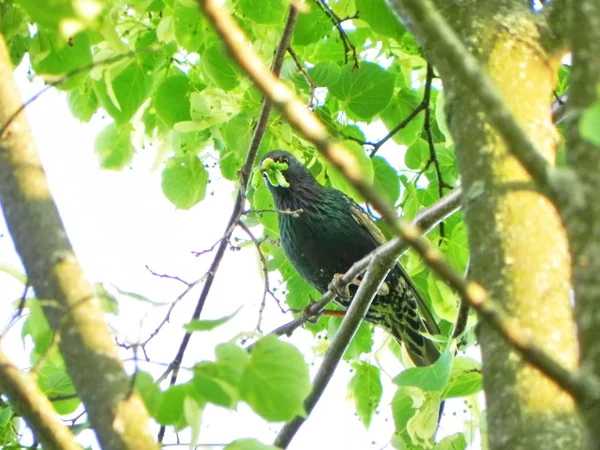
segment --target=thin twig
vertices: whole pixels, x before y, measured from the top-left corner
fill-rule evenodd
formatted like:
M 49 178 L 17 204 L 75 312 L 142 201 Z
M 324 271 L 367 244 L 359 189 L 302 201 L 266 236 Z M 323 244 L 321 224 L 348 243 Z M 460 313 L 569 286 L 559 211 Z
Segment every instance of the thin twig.
M 426 165 L 424 171 L 428 170 L 429 166 L 433 163 L 438 183 L 438 195 L 440 199 L 443 197 L 443 190 L 446 186 L 443 177 L 436 151 L 431 126 L 431 110 L 430 103 L 433 74 L 433 66 L 428 63 L 426 78 L 424 95 L 423 96 L 423 103 L 425 103 L 424 123 L 423 127 L 426 135 L 430 156 Z M 439 243 L 443 241 L 445 234 L 444 222 L 440 222 L 439 229 L 440 236 Z
M 422 111 L 426 110 L 428 106 L 429 100 L 430 90 L 429 92 L 426 87 L 424 94 L 424 96 L 422 100 L 409 115 L 391 130 L 382 139 L 375 143 L 370 143 L 366 142 L 365 144 L 373 147 L 369 156 L 374 157 L 382 146 L 397 133 L 403 129 Z
M 260 240 L 257 239 L 248 226 L 243 222 L 244 221 L 239 220 L 237 223 L 240 228 L 242 228 L 250 238 L 257 250 L 261 263 L 261 267 L 263 272 L 264 286 L 262 298 L 259 309 L 259 316 L 256 328 L 256 331 L 261 332 L 261 326 L 263 313 L 266 306 L 266 300 L 267 296 L 270 291 L 268 265 L 267 260 L 260 246 L 261 244 Z
M 316 84 L 314 82 L 306 69 L 299 59 L 299 58 L 291 46 L 288 48 L 288 52 L 294 61 L 298 69 L 302 74 L 306 80 L 310 87 L 310 98 L 307 107 L 314 108 L 315 104 L 315 92 L 317 88 Z
M 353 45 L 345 31 L 341 25 L 342 21 L 329 6 L 324 0 L 313 0 L 319 7 L 328 17 L 332 22 L 337 30 L 344 46 L 345 64 L 349 63 L 348 62 L 348 53 L 352 53 L 352 57 L 354 62 L 354 67 L 355 69 L 359 67 L 359 62 L 355 46 Z

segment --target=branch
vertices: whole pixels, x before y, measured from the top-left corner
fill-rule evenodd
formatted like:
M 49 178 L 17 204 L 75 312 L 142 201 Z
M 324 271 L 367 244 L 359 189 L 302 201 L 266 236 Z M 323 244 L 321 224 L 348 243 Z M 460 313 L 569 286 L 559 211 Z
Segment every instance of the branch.
M 285 449 L 310 414 L 322 395 L 333 375 L 345 351 L 359 326 L 364 319 L 375 296 L 396 259 L 393 255 L 384 254 L 372 259 L 346 314 L 343 319 L 339 329 L 332 341 L 322 362 L 315 376 L 312 390 L 305 401 L 306 417 L 297 416 L 291 421 L 283 426 L 274 441 L 274 446 Z
M 396 126 L 385 136 L 379 141 L 373 144 L 373 148 L 369 156 L 374 157 L 381 147 L 390 139 L 397 133 L 406 127 L 411 121 L 415 119 L 418 114 L 428 108 L 430 100 L 431 84 L 430 82 L 428 86 L 426 83 L 426 85 L 422 100 L 409 115 Z
M 467 49 L 433 5 L 430 0 L 387 0 L 397 15 L 407 18 L 414 28 L 416 33 L 426 42 L 435 42 L 436 66 L 445 73 L 452 73 L 459 83 L 470 87 L 472 94 L 479 102 L 488 119 L 505 141 L 508 149 L 520 162 L 534 180 L 551 198 L 556 199 L 564 186 L 556 186 L 552 177 L 554 168 L 539 151 L 536 146 L 516 120 L 494 84 L 473 55 Z
M 0 349 L 0 392 L 8 397 L 11 405 L 16 412 L 25 419 L 35 435 L 36 440 L 42 443 L 44 447 L 65 450 L 80 450 L 81 448 L 75 441 L 73 434 L 63 423 L 50 401 L 44 394 L 31 376 L 23 372 L 11 362 L 5 353 Z
M 240 183 L 235 203 L 227 226 L 225 236 L 221 241 L 211 264 L 201 293 L 191 319 L 195 320 L 199 319 L 215 277 L 228 245 L 229 239 L 244 209 L 246 198 L 246 190 L 249 182 L 259 146 L 265 132 L 272 106 L 269 98 L 265 96 L 245 162 L 239 173 Z M 296 22 L 298 11 L 291 5 L 281 39 L 276 51 L 272 67 L 272 72 L 265 68 L 270 75 L 276 80 L 283 64 L 284 58 L 290 42 Z M 186 333 L 183 338 L 175 357 L 171 363 L 167 372 L 172 369 L 170 385 L 174 385 L 177 379 L 179 366 L 180 366 L 192 335 L 191 333 Z M 164 426 L 159 430 L 158 439 L 161 443 L 165 430 Z M 236 31 L 237 26 L 234 22 L 233 28 L 228 29 L 232 32 Z
M 397 219 L 395 210 L 374 189 L 364 178 L 341 145 L 333 142 L 322 123 L 309 111 L 289 88 L 277 80 L 262 63 L 233 19 L 217 0 L 203 0 L 202 5 L 235 59 L 271 101 L 282 110 L 287 120 L 323 153 L 387 222 L 394 234 L 402 238 L 419 253 L 429 266 L 445 280 L 501 334 L 522 356 L 539 370 L 554 380 L 562 387 L 576 397 L 583 395 L 600 396 L 600 381 L 592 375 L 588 376 L 568 369 L 542 350 L 541 346 L 533 342 L 510 320 L 505 312 L 491 300 L 483 288 L 476 283 L 467 281 L 447 263 L 440 251 L 423 238 L 418 228 L 401 218 Z M 549 165 L 537 151 L 529 139 L 515 122 L 494 88 L 486 101 L 486 108 L 497 107 L 507 115 L 503 116 L 492 110 L 491 114 L 507 133 L 514 152 L 524 156 L 526 167 L 531 166 L 536 174 L 550 187 Z M 459 71 L 475 78 L 477 83 L 491 84 L 486 77 L 479 76 L 477 62 L 465 51 L 469 64 L 453 62 L 460 67 Z M 411 6 L 422 12 L 417 0 L 410 0 Z M 458 40 L 453 34 L 449 37 L 444 34 L 443 38 Z M 422 0 L 428 5 L 427 14 L 431 8 L 430 1 Z M 442 19 L 445 32 L 448 27 Z M 476 92 L 483 89 L 479 84 Z
M 156 448 L 148 427 L 149 416 L 140 398 L 130 392 L 130 382 L 111 338 L 99 301 L 85 276 L 72 248 L 50 191 L 26 117 L 22 112 L 12 118 L 14 111 L 22 110 L 17 88 L 12 77 L 12 68 L 4 40 L 0 36 L 0 123 L 11 123 L 3 131 L 0 142 L 0 198 L 7 223 L 17 251 L 27 272 L 28 280 L 38 298 L 53 300 L 42 304 L 44 314 L 55 332 L 61 331 L 60 348 L 68 372 L 86 408 L 90 421 L 103 448 Z

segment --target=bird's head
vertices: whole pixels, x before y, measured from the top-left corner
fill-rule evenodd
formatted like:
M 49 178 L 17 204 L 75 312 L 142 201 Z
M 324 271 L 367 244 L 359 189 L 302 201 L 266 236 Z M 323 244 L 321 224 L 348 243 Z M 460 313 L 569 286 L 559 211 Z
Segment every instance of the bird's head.
M 260 169 L 269 186 L 272 191 L 278 191 L 282 189 L 294 189 L 301 186 L 311 186 L 316 184 L 314 177 L 306 167 L 291 154 L 282 150 L 275 150 L 267 154 L 261 162 Z
M 308 208 L 315 203 L 321 188 L 309 170 L 297 159 L 291 154 L 282 150 L 276 150 L 268 153 L 262 160 L 260 167 L 268 187 L 274 198 L 278 209 L 299 209 Z

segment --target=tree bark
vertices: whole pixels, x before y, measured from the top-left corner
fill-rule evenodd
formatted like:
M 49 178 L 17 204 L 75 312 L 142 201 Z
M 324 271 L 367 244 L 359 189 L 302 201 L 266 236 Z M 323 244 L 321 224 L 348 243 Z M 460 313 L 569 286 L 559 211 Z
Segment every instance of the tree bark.
M 464 212 L 469 231 L 472 278 L 486 287 L 493 298 L 501 303 L 526 332 L 566 366 L 576 368 L 578 363 L 578 348 L 569 293 L 571 286 L 570 255 L 564 227 L 554 205 L 537 190 L 529 175 L 512 155 L 504 141 L 490 124 L 469 87 L 444 60 L 436 41 L 429 40 L 417 22 L 409 23 L 443 79 L 448 122 L 455 140 L 464 194 Z M 486 0 L 438 1 L 440 11 L 468 50 L 475 56 L 494 82 L 512 113 L 547 161 L 555 161 L 558 135 L 552 123 L 550 105 L 561 53 L 548 53 L 548 48 L 557 48 L 543 41 L 549 35 L 540 17 L 529 10 L 528 2 Z M 522 360 L 508 343 L 486 323 L 479 324 L 479 334 L 483 357 L 484 386 L 487 403 L 489 449 L 579 449 L 584 447 L 582 428 L 573 399 L 548 378 Z M 407 11 L 410 0 L 390 1 L 400 12 Z
M 37 298 L 46 300 L 41 302 L 45 315 L 53 329 L 60 337 L 60 349 L 68 371 L 85 406 L 91 423 L 101 445 L 105 449 L 151 449 L 156 447 L 148 426 L 148 414 L 140 398 L 132 392 L 131 381 L 125 372 L 104 319 L 98 300 L 84 275 L 71 246 L 55 204 L 52 198 L 26 116 L 22 112 L 6 127 L 8 120 L 21 105 L 17 88 L 12 77 L 12 67 L 4 40 L 0 37 L 0 152 L 0 200 L 13 241 L 25 268 L 30 285 L 34 288 Z

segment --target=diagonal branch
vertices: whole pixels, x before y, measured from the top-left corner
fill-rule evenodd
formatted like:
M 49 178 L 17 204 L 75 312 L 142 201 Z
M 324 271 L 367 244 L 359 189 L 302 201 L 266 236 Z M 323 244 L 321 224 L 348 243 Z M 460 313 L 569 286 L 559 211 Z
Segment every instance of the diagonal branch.
M 435 42 L 435 64 L 442 72 L 451 73 L 464 85 L 468 85 L 473 95 L 479 102 L 488 119 L 496 128 L 505 141 L 509 149 L 540 187 L 553 199 L 557 199 L 563 186 L 557 186 L 553 178 L 554 168 L 539 151 L 534 143 L 516 120 L 494 84 L 473 55 L 469 53 L 463 44 L 434 6 L 430 0 L 387 0 L 397 15 L 407 18 L 414 28 L 415 32 L 428 42 Z
M 397 219 L 395 210 L 374 189 L 364 178 L 342 146 L 332 141 L 323 124 L 311 113 L 288 87 L 278 81 L 267 69 L 244 37 L 243 33 L 232 18 L 217 0 L 202 0 L 202 6 L 228 47 L 234 58 L 269 99 L 282 110 L 287 120 L 323 153 L 389 224 L 394 234 L 402 238 L 419 253 L 421 257 L 485 319 L 529 362 L 575 397 L 587 396 L 600 399 L 600 380 L 595 376 L 568 369 L 525 335 L 498 305 L 491 300 L 484 289 L 476 283 L 466 281 L 463 276 L 451 267 L 438 249 L 430 245 L 417 228 L 403 219 Z M 523 163 L 541 183 L 551 189 L 550 166 L 515 122 L 494 88 L 485 108 L 496 107 L 508 115 L 499 117 L 497 111 L 492 113 L 506 133 L 505 139 L 513 146 L 514 153 L 523 156 Z M 462 67 L 462 71 L 470 75 L 480 66 L 470 58 L 474 66 Z M 477 75 L 477 82 L 490 81 Z
M 76 450 L 82 448 L 76 443 L 73 435 L 60 419 L 51 402 L 39 388 L 33 377 L 23 372 L 11 362 L 5 353 L 0 348 L 0 392 L 8 397 L 11 405 L 16 412 L 25 419 L 35 435 L 37 441 L 43 444 L 45 448 L 59 448 L 65 450 Z
M 265 96 L 260 114 L 245 162 L 240 171 L 240 184 L 235 203 L 227 226 L 225 236 L 220 242 L 214 258 L 211 264 L 201 293 L 191 319 L 195 320 L 199 319 L 216 275 L 228 245 L 229 239 L 244 210 L 246 198 L 246 190 L 251 177 L 252 171 L 259 146 L 265 132 L 272 106 L 269 98 Z M 276 80 L 283 64 L 284 57 L 289 46 L 298 14 L 297 10 L 292 6 L 289 10 L 287 19 L 280 42 L 277 48 L 271 71 L 264 69 Z M 177 379 L 178 371 L 191 338 L 191 333 L 186 333 L 183 338 L 175 357 L 169 366 L 168 371 L 172 370 L 170 384 L 174 385 Z M 162 442 L 165 430 L 164 426 L 159 430 L 158 441 Z

